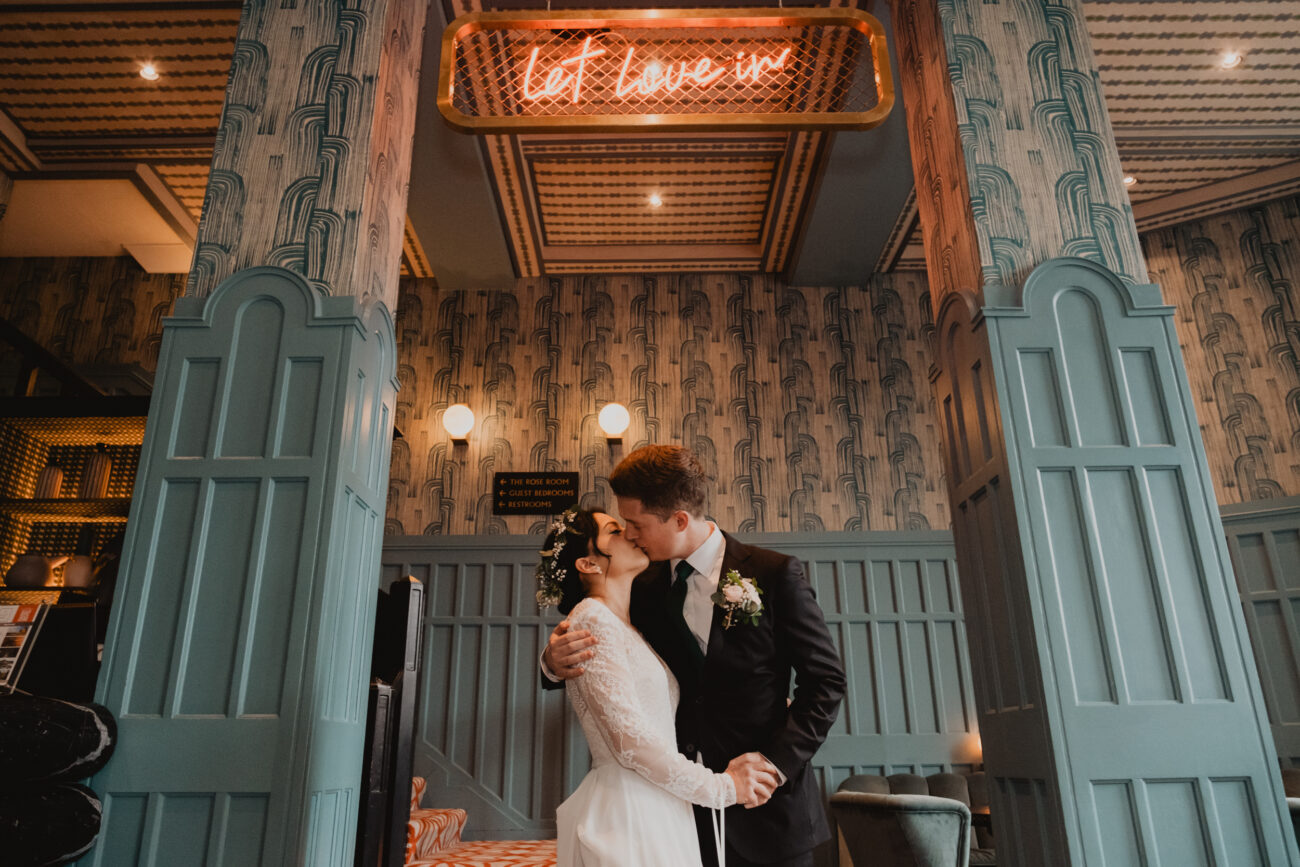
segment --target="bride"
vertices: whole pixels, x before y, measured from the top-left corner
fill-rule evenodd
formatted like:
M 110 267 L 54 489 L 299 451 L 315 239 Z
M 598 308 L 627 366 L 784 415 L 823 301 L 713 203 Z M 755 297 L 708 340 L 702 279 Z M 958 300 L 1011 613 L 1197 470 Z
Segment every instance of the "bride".
M 735 803 L 755 805 L 771 795 L 738 770 L 716 773 L 677 752 L 674 718 L 679 694 L 675 677 L 630 623 L 629 612 L 633 579 L 649 565 L 645 553 L 623 537 L 620 522 L 601 511 L 568 511 L 553 525 L 537 568 L 539 604 L 559 606 L 573 629 L 588 629 L 602 650 L 586 663 L 584 676 L 566 680 L 566 692 L 587 738 L 594 765 L 575 792 L 557 808 L 558 867 L 688 867 L 702 863 L 691 803 L 720 810 Z

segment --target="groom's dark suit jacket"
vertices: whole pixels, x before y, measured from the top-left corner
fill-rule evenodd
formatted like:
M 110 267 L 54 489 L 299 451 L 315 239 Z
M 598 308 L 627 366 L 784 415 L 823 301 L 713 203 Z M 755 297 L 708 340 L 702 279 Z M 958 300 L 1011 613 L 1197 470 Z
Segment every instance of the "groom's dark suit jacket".
M 808 851 L 830 837 L 822 795 L 808 764 L 836 719 L 846 684 L 845 674 L 817 602 L 797 560 L 774 551 L 746 545 L 725 534 L 726 545 L 721 575 L 734 568 L 744 578 L 753 578 L 762 590 L 763 610 L 755 626 L 737 618 L 729 629 L 723 628 L 724 611 L 715 605 L 708 650 L 701 670 L 692 660 L 689 650 L 669 619 L 668 596 L 671 578 L 668 562 L 653 563 L 635 582 L 630 613 L 634 624 L 677 677 L 681 692 L 677 716 L 678 746 L 692 760 L 698 750 L 707 766 L 720 773 L 737 754 L 759 751 L 778 767 L 788 780 L 764 806 L 749 810 L 739 806 L 727 810 L 726 833 L 731 850 L 746 860 L 762 863 L 784 860 Z M 702 833 L 701 849 L 712 850 L 711 831 Z M 786 706 L 792 672 L 796 680 L 792 701 Z

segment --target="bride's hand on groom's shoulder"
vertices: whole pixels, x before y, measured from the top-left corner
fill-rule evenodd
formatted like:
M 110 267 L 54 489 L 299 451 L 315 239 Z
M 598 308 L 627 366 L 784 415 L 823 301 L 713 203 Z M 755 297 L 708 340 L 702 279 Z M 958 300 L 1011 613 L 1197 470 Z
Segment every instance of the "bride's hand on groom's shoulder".
M 548 639 L 548 644 L 543 654 L 543 661 L 547 669 L 558 679 L 567 680 L 581 675 L 585 669 L 581 665 L 595 656 L 593 647 L 599 642 L 588 630 L 578 629 L 570 631 L 570 625 L 568 619 L 559 623 Z
M 779 784 L 779 778 L 775 766 L 759 753 L 751 752 L 734 757 L 725 771 L 732 779 L 736 789 L 737 802 L 748 808 L 759 807 L 768 801 Z

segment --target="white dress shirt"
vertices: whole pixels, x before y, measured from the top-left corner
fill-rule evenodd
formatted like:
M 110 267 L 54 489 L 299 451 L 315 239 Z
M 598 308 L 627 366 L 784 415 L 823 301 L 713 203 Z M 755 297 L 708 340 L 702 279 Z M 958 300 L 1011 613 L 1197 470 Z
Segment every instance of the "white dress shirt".
M 725 551 L 725 540 L 721 531 L 710 521 L 710 533 L 697 549 L 684 558 L 670 560 L 671 575 L 675 576 L 678 564 L 684 559 L 696 570 L 687 579 L 689 583 L 683 607 L 683 617 L 703 652 L 707 652 L 712 623 L 714 604 L 711 598 L 719 584 Z
M 686 580 L 690 581 L 683 607 L 684 619 L 706 656 L 715 605 L 711 597 L 716 592 L 721 576 L 722 565 L 725 555 L 725 538 L 717 526 L 710 522 L 710 533 L 696 550 L 684 558 L 695 570 Z M 779 784 L 784 785 L 788 780 L 782 771 L 773 765 Z M 681 559 L 672 559 L 670 563 L 671 575 L 676 575 L 676 568 Z
M 690 581 L 683 607 L 683 617 L 706 656 L 712 623 L 714 604 L 711 597 L 720 583 L 722 565 L 725 554 L 725 538 L 715 524 L 709 521 L 710 533 L 697 549 L 684 558 L 675 558 L 669 561 L 670 575 L 675 576 L 678 563 L 684 559 L 696 570 L 686 580 Z M 546 666 L 543 655 L 540 665 L 543 675 L 555 683 L 560 681 Z M 780 785 L 784 785 L 788 780 L 781 771 L 773 766 Z M 700 760 L 698 753 L 695 759 Z

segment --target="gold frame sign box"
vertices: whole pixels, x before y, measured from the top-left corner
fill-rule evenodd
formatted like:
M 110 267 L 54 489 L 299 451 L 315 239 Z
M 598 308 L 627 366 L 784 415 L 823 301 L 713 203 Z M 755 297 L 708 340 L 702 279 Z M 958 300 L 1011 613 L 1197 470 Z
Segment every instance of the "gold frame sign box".
M 770 9 L 605 10 L 467 13 L 450 23 L 443 36 L 437 105 L 450 126 L 473 133 L 774 130 L 781 129 L 869 129 L 883 122 L 894 104 L 894 92 L 883 28 L 877 19 L 861 10 L 832 8 Z

